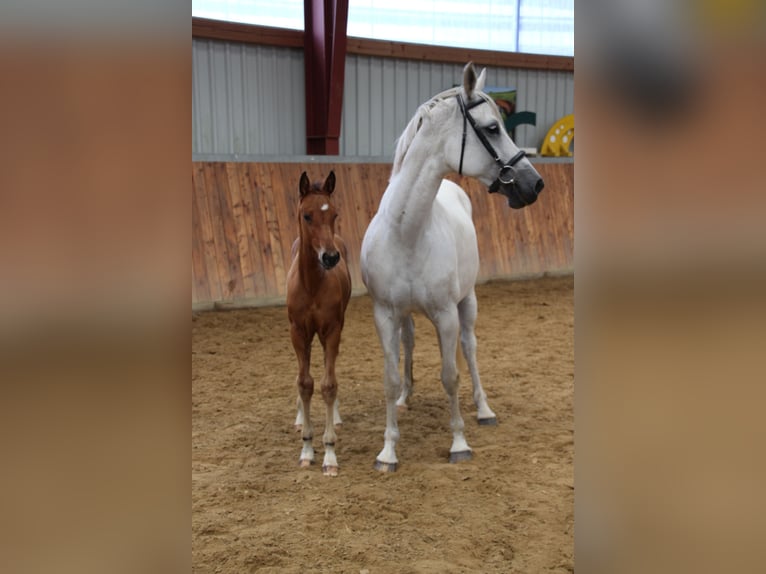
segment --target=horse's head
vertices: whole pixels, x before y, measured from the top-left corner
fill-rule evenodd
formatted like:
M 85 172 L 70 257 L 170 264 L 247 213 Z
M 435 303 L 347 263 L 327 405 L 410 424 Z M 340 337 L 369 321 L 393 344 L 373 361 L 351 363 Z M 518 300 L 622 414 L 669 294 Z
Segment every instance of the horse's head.
M 483 92 L 486 75 L 486 68 L 477 77 L 473 64 L 469 63 L 464 67 L 463 85 L 455 92 L 453 112 L 445 149 L 450 167 L 459 173 L 475 177 L 488 186 L 490 193 L 499 192 L 507 197 L 510 206 L 517 209 L 534 203 L 544 186 L 542 178 L 525 156 L 508 135 L 501 115 L 494 101 Z
M 340 261 L 340 255 L 334 242 L 335 230 L 335 221 L 338 215 L 331 198 L 335 185 L 335 176 L 332 170 L 323 184 L 318 183 L 310 184 L 306 171 L 302 173 L 299 184 L 300 200 L 298 211 L 302 242 L 308 242 L 316 253 L 320 264 L 326 269 L 331 269 Z

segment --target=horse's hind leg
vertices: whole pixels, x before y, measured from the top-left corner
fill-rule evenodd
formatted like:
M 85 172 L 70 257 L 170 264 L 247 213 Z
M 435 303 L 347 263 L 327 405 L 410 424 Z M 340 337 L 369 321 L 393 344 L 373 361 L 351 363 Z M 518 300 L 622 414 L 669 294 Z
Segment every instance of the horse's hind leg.
M 460 322 L 460 334 L 462 350 L 471 376 L 473 388 L 473 398 L 477 408 L 477 418 L 480 425 L 492 425 L 497 423 L 496 415 L 488 406 L 486 395 L 481 385 L 476 358 L 476 338 L 474 332 L 474 327 L 477 315 L 477 303 L 474 289 L 458 304 L 458 310 Z
M 323 440 L 325 452 L 322 469 L 325 476 L 337 476 L 339 467 L 335 453 L 336 433 L 335 429 L 337 409 L 337 381 L 335 373 L 335 364 L 338 353 L 342 326 L 338 326 L 327 335 L 322 342 L 324 348 L 325 366 L 325 372 L 321 382 L 321 389 L 326 408 L 326 416 Z M 337 420 L 339 421 L 339 414 Z
M 450 450 L 450 462 L 456 462 L 468 460 L 473 456 L 464 436 L 464 422 L 460 412 L 458 391 L 459 383 L 459 375 L 456 362 L 456 355 L 458 340 L 459 322 L 458 313 L 454 306 L 440 311 L 432 317 L 438 333 L 441 354 L 442 366 L 441 377 L 443 386 L 449 398 L 451 415 L 451 427 L 453 434 L 453 441 Z
M 311 337 L 308 337 L 304 332 L 291 325 L 291 337 L 299 365 L 299 371 L 296 381 L 298 389 L 298 414 L 296 420 L 296 426 L 301 425 L 302 439 L 303 444 L 299 461 L 300 467 L 307 467 L 314 463 L 314 451 L 312 443 L 313 437 L 313 428 L 310 415 L 310 405 L 314 387 L 314 381 L 310 374 Z
M 407 410 L 409 397 L 411 396 L 413 384 L 413 361 L 414 339 L 414 323 L 412 315 L 408 315 L 402 322 L 401 330 L 401 334 L 404 350 L 404 370 L 400 396 L 396 403 L 397 407 L 401 410 Z

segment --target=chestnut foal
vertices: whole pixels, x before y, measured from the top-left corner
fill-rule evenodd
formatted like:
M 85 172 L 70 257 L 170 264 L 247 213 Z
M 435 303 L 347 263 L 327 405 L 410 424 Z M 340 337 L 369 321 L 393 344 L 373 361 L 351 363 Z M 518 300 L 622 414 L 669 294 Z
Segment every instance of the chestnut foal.
M 344 242 L 335 232 L 336 209 L 331 200 L 335 185 L 335 176 L 332 170 L 323 184 L 310 184 L 306 171 L 301 175 L 299 187 L 300 197 L 298 212 L 300 235 L 292 245 L 292 262 L 287 275 L 287 307 L 291 330 L 291 337 L 299 365 L 297 380 L 298 392 L 298 412 L 295 423 L 297 429 L 302 431 L 303 445 L 299 461 L 300 467 L 308 467 L 314 463 L 313 434 L 310 413 L 310 404 L 315 382 L 310 374 L 311 345 L 316 333 L 324 350 L 325 371 L 321 381 L 321 389 L 326 408 L 326 419 L 323 440 L 325 451 L 322 470 L 325 476 L 338 476 L 338 465 L 335 452 L 336 426 L 341 424 L 337 400 L 337 385 L 335 369 L 345 312 L 351 293 L 351 281 L 346 261 L 347 254 Z

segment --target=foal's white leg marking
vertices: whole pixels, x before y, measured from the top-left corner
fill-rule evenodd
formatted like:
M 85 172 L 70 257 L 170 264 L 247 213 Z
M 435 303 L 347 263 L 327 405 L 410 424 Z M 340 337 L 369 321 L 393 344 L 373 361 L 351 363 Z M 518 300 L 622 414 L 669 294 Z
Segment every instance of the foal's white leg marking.
M 451 415 L 451 427 L 453 434 L 453 440 L 450 450 L 450 462 L 457 462 L 471 458 L 471 450 L 464 437 L 464 422 L 460 412 L 458 391 L 459 383 L 459 375 L 456 363 L 456 356 L 459 326 L 459 321 L 457 308 L 451 306 L 437 313 L 432 319 L 438 332 L 442 362 L 441 378 L 443 386 L 449 398 Z
M 326 409 L 325 428 L 323 436 L 323 441 L 325 452 L 322 467 L 325 476 L 338 476 L 338 464 L 335 449 L 335 445 L 337 438 L 335 430 L 334 415 L 337 408 L 337 397 L 332 405 L 326 405 Z
M 374 310 L 374 317 L 378 333 L 384 353 L 384 388 L 386 400 L 386 429 L 384 435 L 384 446 L 376 459 L 375 468 L 384 472 L 391 472 L 396 470 L 398 461 L 395 452 L 395 448 L 400 436 L 398 428 L 396 400 L 400 390 L 400 382 L 398 369 L 400 342 L 400 321 L 394 315 L 394 309 L 376 303 Z
M 333 422 L 336 427 L 342 425 L 342 421 L 339 410 L 339 401 L 337 397 L 336 398 L 333 407 Z
M 412 315 L 408 315 L 402 322 L 401 333 L 404 350 L 404 374 L 401 389 L 401 393 L 396 403 L 398 408 L 405 410 L 408 405 L 408 400 L 412 393 L 413 379 L 412 373 L 413 363 L 414 335 L 414 323 Z
M 486 395 L 481 384 L 476 359 L 476 339 L 474 331 L 474 327 L 477 314 L 477 303 L 474 289 L 458 304 L 458 309 L 460 321 L 462 350 L 471 376 L 473 388 L 473 398 L 477 408 L 477 418 L 480 425 L 497 424 L 496 416 L 487 403 Z
M 299 394 L 297 398 L 297 413 L 294 425 L 296 430 L 297 431 L 301 431 L 304 423 L 304 416 L 303 412 L 302 401 Z
M 304 468 L 314 464 L 315 458 L 314 448 L 312 444 L 313 436 L 313 426 L 311 422 L 310 411 L 311 394 L 306 397 L 301 397 L 302 406 L 301 410 L 303 414 L 302 441 L 302 448 L 299 460 L 299 465 Z M 312 379 L 309 374 L 308 379 Z M 313 387 L 313 379 L 311 383 Z

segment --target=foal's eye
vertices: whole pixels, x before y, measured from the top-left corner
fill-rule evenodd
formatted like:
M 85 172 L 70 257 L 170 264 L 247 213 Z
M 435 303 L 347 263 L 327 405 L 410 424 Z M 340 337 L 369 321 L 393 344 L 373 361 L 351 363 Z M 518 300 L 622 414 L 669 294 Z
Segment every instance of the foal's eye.
M 306 222 L 311 222 L 312 220 L 311 215 L 309 214 L 305 214 L 304 213 L 303 218 Z
M 493 135 L 497 135 L 499 132 L 499 126 L 497 123 L 493 123 L 489 125 L 484 129 L 488 132 Z

